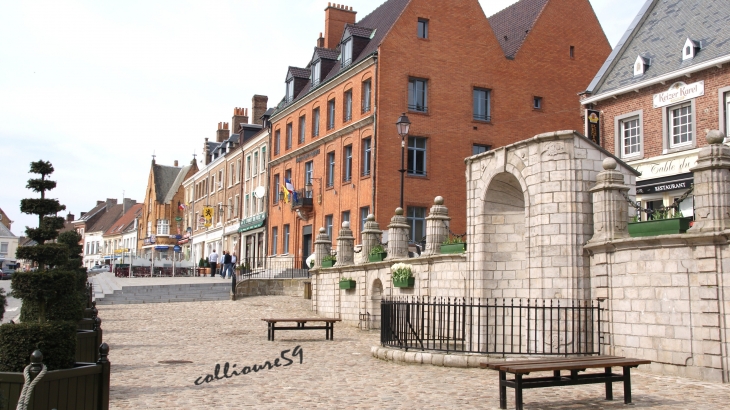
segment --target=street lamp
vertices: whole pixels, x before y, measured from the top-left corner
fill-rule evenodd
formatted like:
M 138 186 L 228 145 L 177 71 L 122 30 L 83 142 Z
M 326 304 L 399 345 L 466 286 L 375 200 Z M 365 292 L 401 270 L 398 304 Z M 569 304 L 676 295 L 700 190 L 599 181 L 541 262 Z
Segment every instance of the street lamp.
M 401 148 L 402 152 L 401 159 L 401 168 L 399 171 L 401 174 L 400 205 L 400 208 L 403 209 L 404 187 L 404 176 L 406 171 L 405 166 L 405 137 L 408 135 L 410 126 L 411 123 L 405 113 L 403 113 L 398 120 L 396 124 L 398 133 L 401 137 Z

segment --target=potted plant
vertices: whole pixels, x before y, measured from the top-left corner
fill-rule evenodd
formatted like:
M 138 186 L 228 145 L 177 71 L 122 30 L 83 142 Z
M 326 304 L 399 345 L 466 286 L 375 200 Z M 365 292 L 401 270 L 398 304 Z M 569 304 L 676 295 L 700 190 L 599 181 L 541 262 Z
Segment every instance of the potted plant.
M 322 268 L 330 268 L 335 264 L 336 260 L 336 256 L 332 255 L 328 255 L 323 258 L 322 263 L 322 265 L 321 263 Z
M 201 258 L 199 261 L 198 265 L 199 269 L 199 273 L 200 275 L 204 275 L 209 273 L 209 263 L 205 258 Z
M 453 254 L 464 253 L 466 249 L 466 242 L 463 237 L 459 236 L 451 236 L 442 242 L 440 252 L 442 254 Z
M 370 250 L 368 257 L 369 262 L 377 262 L 382 261 L 386 258 L 387 254 L 387 252 L 385 248 L 381 245 L 376 246 Z
M 413 287 L 415 283 L 415 279 L 412 274 L 412 265 L 403 263 L 395 263 L 391 268 L 393 285 L 396 287 L 408 288 Z
M 356 281 L 351 278 L 352 277 L 348 278 L 342 277 L 339 282 L 339 288 L 347 290 L 351 289 L 355 289 L 356 285 Z
M 628 225 L 628 232 L 631 237 L 642 237 L 684 233 L 689 229 L 692 218 L 683 216 L 682 212 L 677 209 L 671 217 L 668 210 L 660 210 L 653 213 L 654 219 L 645 221 L 639 221 L 637 215 Z

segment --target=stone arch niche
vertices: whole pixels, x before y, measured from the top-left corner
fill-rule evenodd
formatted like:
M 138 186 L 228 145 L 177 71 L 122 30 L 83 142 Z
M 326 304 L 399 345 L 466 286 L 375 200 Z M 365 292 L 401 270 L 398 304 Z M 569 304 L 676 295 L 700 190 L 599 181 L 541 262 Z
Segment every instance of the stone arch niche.
M 484 238 L 483 254 L 484 266 L 482 279 L 486 297 L 512 298 L 512 297 L 529 297 L 529 279 L 527 259 L 527 252 L 528 241 L 526 237 L 526 229 L 527 225 L 525 196 L 522 186 L 516 177 L 508 172 L 503 172 L 494 176 L 490 182 L 487 189 L 484 202 L 483 226 Z
M 381 302 L 383 295 L 383 285 L 380 279 L 375 279 L 372 284 L 371 289 L 370 296 L 368 302 L 368 308 L 367 310 L 370 314 L 370 318 L 369 329 L 380 329 L 381 313 Z

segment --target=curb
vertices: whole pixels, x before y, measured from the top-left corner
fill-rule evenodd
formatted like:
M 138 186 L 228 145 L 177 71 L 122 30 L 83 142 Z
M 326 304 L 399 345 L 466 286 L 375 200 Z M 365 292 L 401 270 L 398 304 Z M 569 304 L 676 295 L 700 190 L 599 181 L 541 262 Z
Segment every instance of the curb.
M 469 368 L 479 368 L 481 363 L 488 363 L 492 361 L 503 361 L 504 357 L 490 357 L 485 355 L 471 354 L 451 354 L 431 352 L 408 352 L 398 349 L 387 348 L 380 346 L 371 346 L 371 352 L 372 356 L 381 360 L 389 361 L 408 364 L 429 365 L 444 367 Z

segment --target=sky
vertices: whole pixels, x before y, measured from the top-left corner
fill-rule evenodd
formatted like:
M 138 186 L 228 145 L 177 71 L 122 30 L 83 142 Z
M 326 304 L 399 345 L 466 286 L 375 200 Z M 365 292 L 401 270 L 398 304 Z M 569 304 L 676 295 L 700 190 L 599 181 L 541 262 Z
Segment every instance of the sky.
M 234 107 L 250 108 L 253 94 L 268 95 L 270 108 L 282 99 L 287 66 L 306 66 L 319 33 L 324 31 L 324 10 L 327 2 L 320 0 L 105 0 L 0 1 L 0 111 L 0 206 L 13 221 L 12 232 L 24 236 L 25 226 L 37 226 L 37 217 L 19 213 L 20 199 L 37 196 L 26 188 L 29 164 L 40 159 L 52 162 L 56 171 L 51 177 L 59 186 L 46 196 L 60 200 L 74 216 L 92 208 L 98 200 L 126 197 L 143 201 L 153 153 L 158 164 L 189 163 L 202 149 L 205 136 L 213 140 L 218 122 L 230 122 Z M 611 46 L 615 46 L 641 7 L 643 0 L 590 0 Z M 349 0 L 343 3 L 358 11 L 358 21 L 385 0 Z M 512 0 L 479 0 L 487 17 L 516 2 Z

